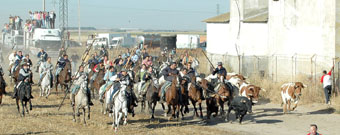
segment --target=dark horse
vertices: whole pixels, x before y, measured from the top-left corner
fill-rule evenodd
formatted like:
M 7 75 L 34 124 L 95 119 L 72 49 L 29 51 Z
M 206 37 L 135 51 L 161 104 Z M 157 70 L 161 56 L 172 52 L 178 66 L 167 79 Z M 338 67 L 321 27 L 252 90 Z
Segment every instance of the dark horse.
M 14 83 L 17 84 L 18 82 L 19 72 L 22 67 L 20 64 L 16 67 L 16 68 L 12 74 L 12 77 L 10 78 L 12 78 Z M 31 72 L 30 77 L 30 81 L 31 83 L 33 79 L 33 75 Z M 18 62 L 21 63 L 21 62 L 22 61 Z
M 168 106 L 168 110 L 165 114 L 165 117 L 167 117 L 167 114 L 170 113 L 171 109 L 171 105 L 172 107 L 172 117 L 169 117 L 169 121 L 170 120 L 173 118 L 175 118 L 179 119 L 179 115 L 180 107 L 181 104 L 179 102 L 179 94 L 178 90 L 179 86 L 178 77 L 179 76 L 175 75 L 172 80 L 172 83 L 168 89 L 165 94 L 165 100 Z M 159 92 L 159 97 L 161 96 L 160 93 L 162 92 Z M 160 89 L 161 91 L 161 86 Z
M 30 106 L 30 110 L 32 110 L 31 98 L 30 97 L 32 88 L 30 82 L 29 84 L 29 79 L 27 79 L 19 83 L 22 83 L 17 90 L 16 102 L 18 111 L 20 115 L 20 111 L 19 100 L 22 106 L 22 111 L 21 116 L 25 116 L 25 109 L 26 107 L 26 112 L 29 113 L 27 106 L 27 102 L 29 102 Z
M 2 100 L 3 94 L 7 93 L 6 92 L 5 88 L 6 88 L 5 84 L 3 82 L 5 81 L 2 75 L 1 74 L 0 72 L 0 106 L 2 104 Z
M 153 80 L 148 80 L 151 81 L 147 89 L 146 95 L 146 99 L 148 103 L 149 113 L 151 113 L 151 119 L 154 119 L 154 115 L 156 104 L 157 106 L 157 101 L 159 101 L 158 93 L 158 89 L 157 89 Z M 143 106 L 142 107 L 143 109 Z
M 73 70 L 71 70 L 71 64 L 70 62 L 66 62 L 65 66 L 60 72 L 58 76 L 58 78 L 56 78 L 56 84 L 55 82 L 56 92 L 58 96 L 58 85 L 60 85 L 63 91 L 66 89 L 68 89 L 71 81 L 71 74 L 68 72 Z
M 101 86 L 105 84 L 104 78 L 105 74 L 105 68 L 102 69 L 100 69 L 95 79 L 94 80 L 92 86 L 91 84 L 91 88 L 89 88 L 91 91 L 93 99 L 95 97 L 95 93 L 97 90 L 97 94 Z M 94 73 L 91 67 L 91 72 L 89 73 L 88 82 L 90 82 L 90 80 Z
M 197 86 L 195 79 L 196 81 L 196 78 L 194 77 L 192 77 L 192 80 L 195 80 L 191 82 L 188 87 L 189 87 L 188 90 L 189 88 L 188 95 L 190 100 L 194 108 L 194 116 L 198 117 L 203 118 L 202 107 L 201 105 L 203 100 L 203 94 L 202 89 L 198 84 Z M 199 108 L 200 112 L 200 116 L 199 117 L 198 112 L 196 107 L 196 103 L 198 103 Z

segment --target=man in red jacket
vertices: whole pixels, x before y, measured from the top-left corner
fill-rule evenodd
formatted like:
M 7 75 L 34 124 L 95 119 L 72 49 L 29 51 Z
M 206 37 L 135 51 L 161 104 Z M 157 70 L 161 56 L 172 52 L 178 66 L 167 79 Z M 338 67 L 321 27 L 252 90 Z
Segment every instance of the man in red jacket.
M 306 135 L 323 135 L 319 133 L 317 131 L 317 125 L 315 124 L 311 124 L 310 127 L 310 132 Z
M 328 73 L 327 72 L 325 69 L 323 72 L 324 75 L 321 78 L 321 82 L 323 85 L 325 96 L 325 102 L 326 104 L 330 104 L 330 99 L 332 87 L 332 82 L 331 75 L 333 69 L 334 69 L 334 65 Z

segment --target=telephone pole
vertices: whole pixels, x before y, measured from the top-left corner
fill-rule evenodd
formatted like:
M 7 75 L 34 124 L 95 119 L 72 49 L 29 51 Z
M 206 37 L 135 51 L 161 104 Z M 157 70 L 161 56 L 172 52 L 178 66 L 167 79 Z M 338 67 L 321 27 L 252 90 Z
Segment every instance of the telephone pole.
M 80 16 L 80 0 L 78 0 L 78 41 L 80 45 L 82 45 L 81 42 L 81 29 Z
M 68 0 L 59 0 L 59 27 L 61 31 L 62 41 L 62 45 L 63 47 L 67 47 L 67 43 L 68 37 L 67 38 L 68 28 Z

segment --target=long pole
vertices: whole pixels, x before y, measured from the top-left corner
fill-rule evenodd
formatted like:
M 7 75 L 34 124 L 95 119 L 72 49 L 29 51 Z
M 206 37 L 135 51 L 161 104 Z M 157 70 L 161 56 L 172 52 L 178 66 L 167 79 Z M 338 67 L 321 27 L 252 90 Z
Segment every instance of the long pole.
M 80 17 L 80 0 L 78 0 L 78 41 L 81 46 L 81 38 L 80 40 L 81 34 L 81 30 Z
M 46 9 L 45 4 L 45 0 L 43 0 L 43 10 L 45 13 Z
M 207 56 L 203 50 L 202 51 L 202 52 L 207 59 L 210 64 L 210 65 L 214 70 L 215 68 Z

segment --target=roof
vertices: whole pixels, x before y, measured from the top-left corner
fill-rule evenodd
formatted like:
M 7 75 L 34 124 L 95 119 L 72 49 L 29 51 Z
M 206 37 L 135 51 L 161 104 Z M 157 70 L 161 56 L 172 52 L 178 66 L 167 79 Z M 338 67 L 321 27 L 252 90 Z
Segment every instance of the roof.
M 228 23 L 230 20 L 230 12 L 227 12 L 229 13 L 225 13 L 214 17 L 209 18 L 205 20 L 203 20 L 203 22 L 210 23 Z
M 264 23 L 268 22 L 268 13 L 264 13 L 264 14 L 254 16 L 244 19 L 243 22 L 248 23 Z

